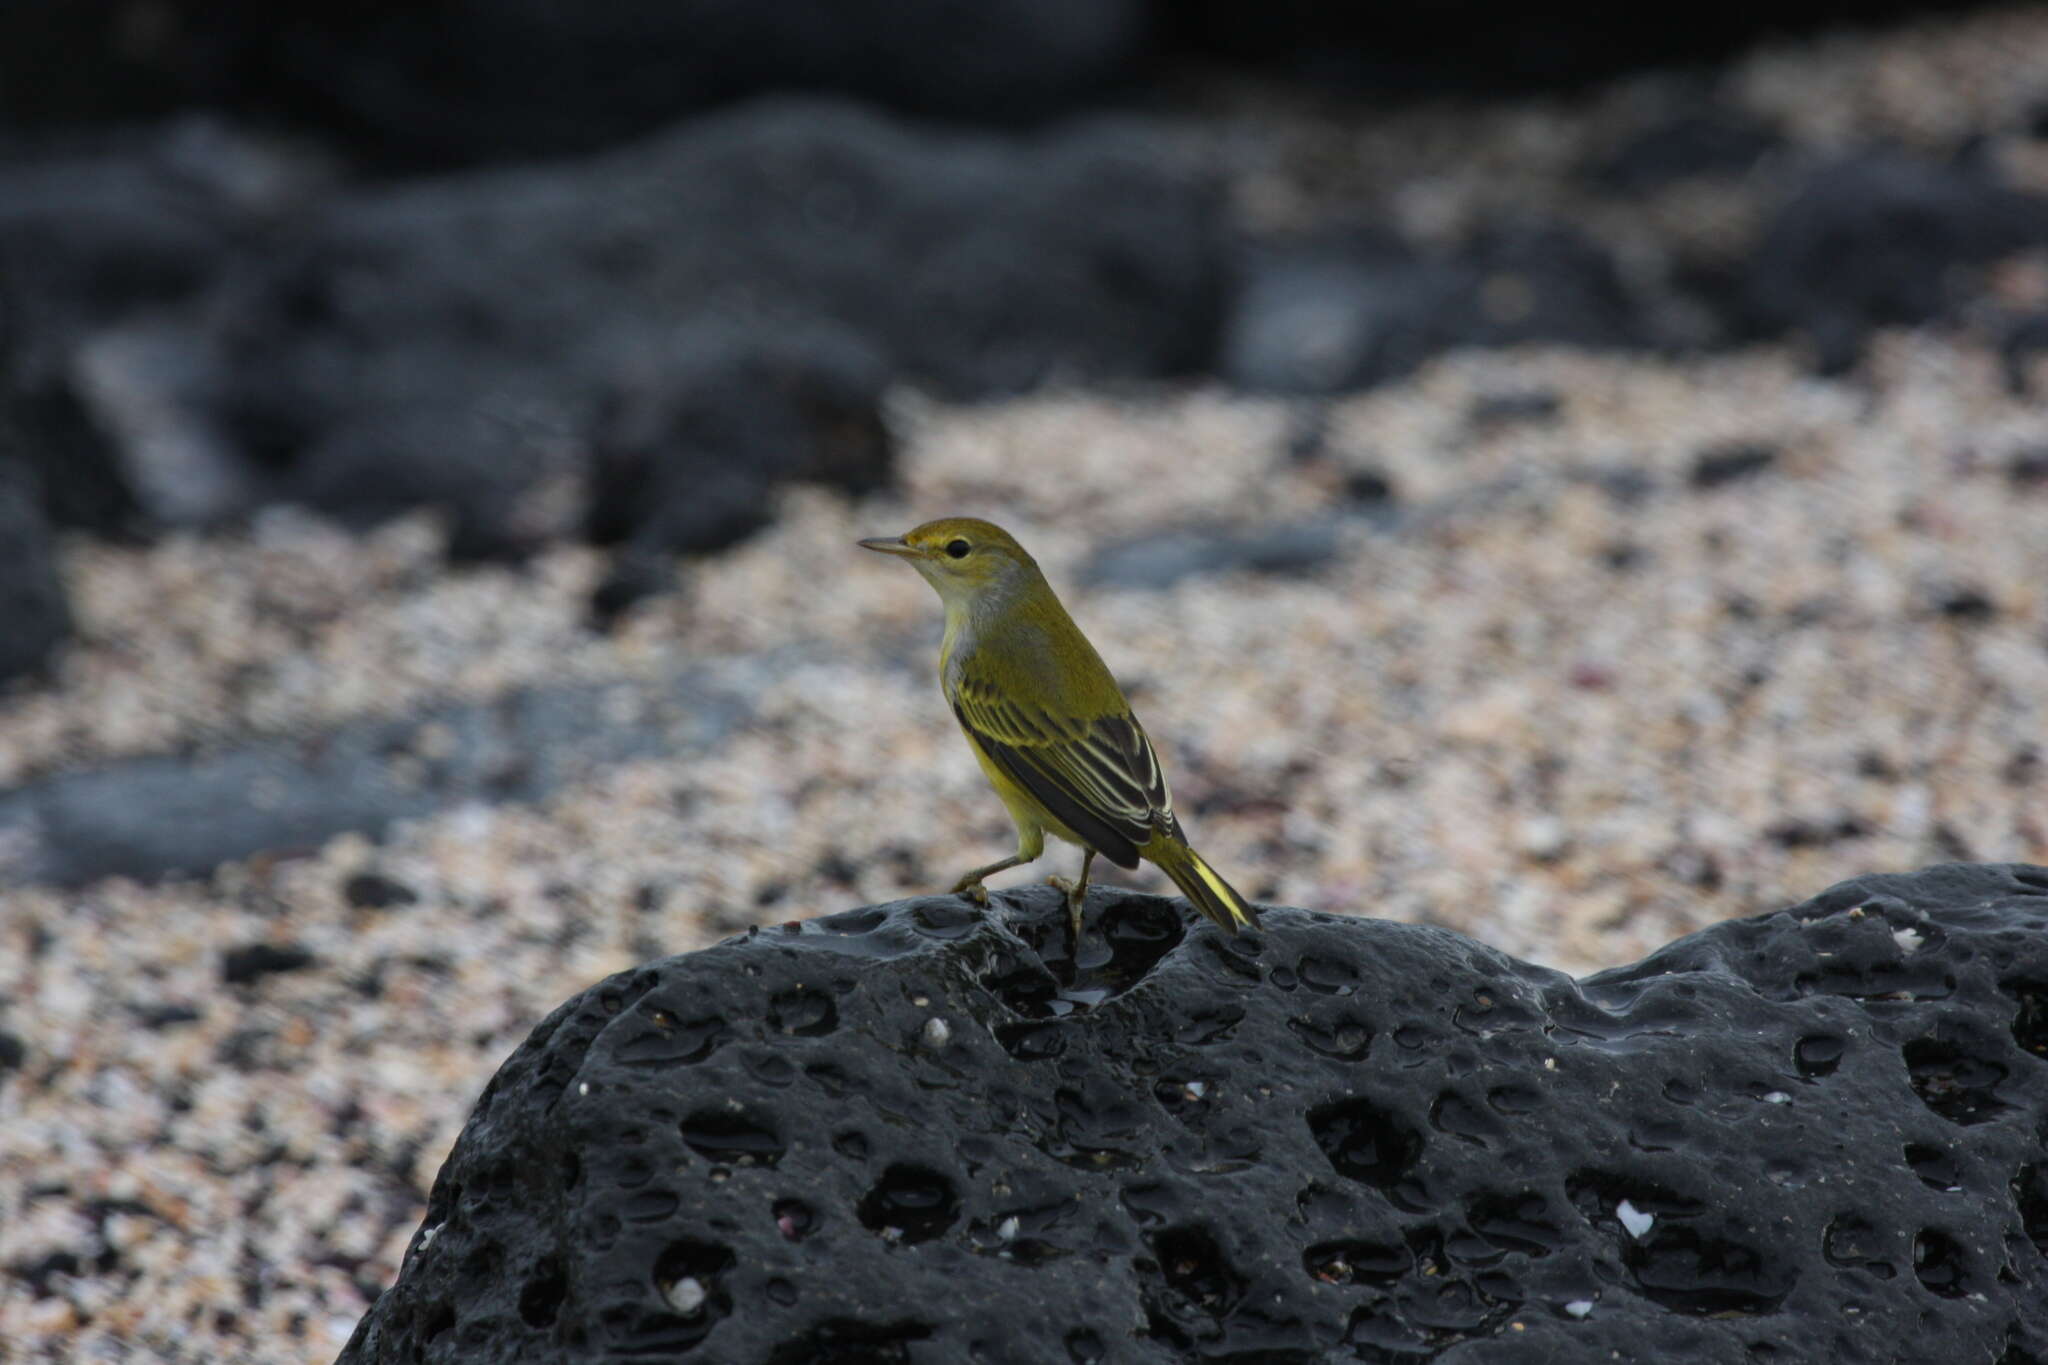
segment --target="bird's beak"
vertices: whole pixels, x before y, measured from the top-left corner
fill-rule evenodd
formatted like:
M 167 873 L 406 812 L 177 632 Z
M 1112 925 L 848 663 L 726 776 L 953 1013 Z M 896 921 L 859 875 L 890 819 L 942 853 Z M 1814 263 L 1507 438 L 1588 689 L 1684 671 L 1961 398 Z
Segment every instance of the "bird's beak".
M 910 545 L 901 537 L 866 538 L 857 542 L 860 547 L 886 554 L 909 557 L 916 557 L 920 552 L 917 548 Z

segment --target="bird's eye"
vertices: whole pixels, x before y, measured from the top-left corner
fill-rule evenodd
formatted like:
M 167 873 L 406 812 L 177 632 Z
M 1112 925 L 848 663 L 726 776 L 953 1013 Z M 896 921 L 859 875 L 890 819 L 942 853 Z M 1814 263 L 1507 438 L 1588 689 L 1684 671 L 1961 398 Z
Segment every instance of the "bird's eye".
M 968 540 L 957 538 L 948 543 L 944 548 L 946 554 L 950 557 L 957 559 L 965 558 L 970 552 L 971 548 Z

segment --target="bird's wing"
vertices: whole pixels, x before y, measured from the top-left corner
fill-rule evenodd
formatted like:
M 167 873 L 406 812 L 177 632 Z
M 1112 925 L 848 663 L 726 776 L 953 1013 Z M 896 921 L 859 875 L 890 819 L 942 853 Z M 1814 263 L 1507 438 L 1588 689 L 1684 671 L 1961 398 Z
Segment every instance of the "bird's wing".
M 994 684 L 970 670 L 964 670 L 951 702 L 966 733 L 996 767 L 1024 789 L 1064 826 L 1103 856 L 1126 868 L 1138 866 L 1139 850 L 1161 831 L 1178 836 L 1179 829 L 1162 771 L 1148 738 L 1129 711 L 1092 717 L 1063 716 L 1006 698 Z

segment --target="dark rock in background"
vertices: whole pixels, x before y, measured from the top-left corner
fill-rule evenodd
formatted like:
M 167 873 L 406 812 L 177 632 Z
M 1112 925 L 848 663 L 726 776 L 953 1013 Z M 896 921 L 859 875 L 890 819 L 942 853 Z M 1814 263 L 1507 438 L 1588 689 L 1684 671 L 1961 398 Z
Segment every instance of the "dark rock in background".
M 1168 530 L 1121 541 L 1096 553 L 1082 566 L 1079 576 L 1084 583 L 1117 588 L 1162 589 L 1190 576 L 1238 571 L 1278 574 L 1307 574 L 1337 558 L 1342 548 L 1340 521 L 1335 518 L 1281 524 L 1251 534 L 1223 534 L 1211 529 Z
M 162 0 L 143 11 L 114 0 L 18 0 L 0 15 L 0 111 L 13 123 L 131 118 L 190 103 L 288 117 L 392 165 L 450 164 L 593 151 L 707 108 L 770 91 L 837 91 L 917 114 L 1007 123 L 1062 111 L 1097 93 L 1142 57 L 1149 27 L 1144 0 L 886 0 L 782 0 L 770 6 L 682 0 L 591 5 L 565 0 L 379 0 L 370 4 L 314 0 L 287 7 Z
M 1784 145 L 1782 134 L 1752 117 L 1703 97 L 1657 121 L 1589 167 L 1589 178 L 1604 189 L 1621 194 L 1648 194 L 1684 180 L 1708 176 L 1742 176 L 1764 157 Z
M 1306 242 L 1262 244 L 1246 254 L 1219 365 L 1226 379 L 1248 389 L 1325 394 L 1366 387 L 1405 375 L 1439 352 L 1457 347 L 1549 342 L 1604 349 L 1650 343 L 1649 328 L 1602 247 L 1566 226 L 1501 227 L 1482 234 L 1454 255 L 1428 255 L 1388 232 L 1368 230 Z
M 631 547 L 598 595 L 607 614 L 626 605 L 643 585 L 634 575 L 676 553 L 714 551 L 748 536 L 768 522 L 773 487 L 792 479 L 820 482 L 857 494 L 879 490 L 891 474 L 893 445 L 880 408 L 891 371 L 887 359 L 857 334 L 838 326 L 815 325 L 770 332 L 737 332 L 716 327 L 691 330 L 639 361 L 640 373 L 613 393 L 596 445 L 585 533 L 593 543 Z
M 165 459 L 179 444 L 165 426 L 151 366 L 179 371 L 185 346 L 146 352 L 121 332 L 136 319 L 190 302 L 214 285 L 237 255 L 257 249 L 332 188 L 333 177 L 318 153 L 258 138 L 196 115 L 144 130 L 58 135 L 38 144 L 18 136 L 0 143 L 0 439 L 41 472 L 47 513 L 59 525 L 118 535 L 160 524 L 199 521 L 253 504 L 256 490 L 218 487 L 239 482 L 231 457 Z
M 189 333 L 211 367 L 189 399 L 231 447 L 271 453 L 281 495 L 360 521 L 424 501 L 456 512 L 458 540 L 486 555 L 519 548 L 505 509 L 545 471 L 575 466 L 624 374 L 636 376 L 619 420 L 646 429 L 605 438 L 613 448 L 655 436 L 664 419 L 639 415 L 650 404 L 675 408 L 667 435 L 691 441 L 709 404 L 722 407 L 716 441 L 661 457 L 700 462 L 761 451 L 770 431 L 800 427 L 808 449 L 781 458 L 855 487 L 874 484 L 873 433 L 847 438 L 781 403 L 759 413 L 763 432 L 735 439 L 746 399 L 690 393 L 718 370 L 759 367 L 760 336 L 796 332 L 816 361 L 767 360 L 775 384 L 806 370 L 792 401 L 829 393 L 829 404 L 858 414 L 886 377 L 901 374 L 963 396 L 1013 392 L 1054 376 L 1150 377 L 1198 370 L 1213 351 L 1220 290 L 1218 205 L 1210 189 L 1138 131 L 1091 125 L 1020 143 L 915 131 L 854 105 L 755 105 L 588 163 L 479 174 L 375 191 L 343 201 L 293 244 L 231 274 Z M 704 356 L 705 328 L 741 339 L 729 356 Z M 759 499 L 707 519 L 734 525 L 761 516 Z M 754 488 L 769 482 L 759 465 L 728 471 Z M 689 544 L 693 531 L 657 531 L 656 542 Z
M 574 1361 L 650 1355 L 727 1362 L 1161 1360 L 2026 1360 L 2048 1348 L 2048 868 L 1954 865 L 1847 882 L 1791 910 L 1713 926 L 1630 966 L 1576 982 L 1439 929 L 1272 909 L 1260 931 L 1228 938 L 1162 898 L 1098 890 L 1078 959 L 1052 892 L 1001 892 L 993 914 L 938 896 L 787 925 L 609 978 L 551 1014 L 491 1081 L 443 1170 L 397 1282 L 360 1323 L 343 1361 Z
M 2039 318 L 1988 314 L 1975 268 L 2048 239 L 2048 202 L 2007 187 L 1982 147 L 1941 163 L 1882 148 L 1816 167 L 1718 93 L 1711 71 L 1661 75 L 1628 92 L 1640 132 L 1585 158 L 1578 186 L 1626 214 L 1676 182 L 1720 178 L 1766 225 L 1710 261 L 1660 261 L 1656 242 L 1633 242 L 1625 281 L 1609 244 L 1555 221 L 1493 221 L 1455 249 L 1426 249 L 1384 230 L 1326 223 L 1281 240 L 1233 240 L 1229 209 L 1169 123 L 1071 121 L 1026 137 L 909 124 L 900 111 L 1007 123 L 1077 112 L 1124 76 L 1189 57 L 1269 67 L 1373 91 L 1464 82 L 1497 94 L 1676 55 L 1706 56 L 1758 30 L 1733 11 L 1701 25 L 1573 11 L 1478 23 L 1464 8 L 1102 4 L 827 3 L 568 6 L 557 0 L 458 0 L 266 10 L 171 0 L 144 6 L 28 0 L 0 17 L 0 456 L 34 469 L 48 523 L 112 536 L 232 522 L 276 501 L 298 502 L 360 527 L 423 504 L 445 512 L 456 558 L 515 558 L 576 529 L 574 494 L 591 495 L 582 530 L 620 550 L 594 605 L 601 621 L 672 581 L 674 553 L 717 549 L 764 523 L 778 483 L 804 478 L 859 492 L 888 476 L 878 395 L 900 381 L 971 399 L 1046 385 L 1215 374 L 1250 390 L 1330 395 L 1397 379 L 1447 348 L 1543 343 L 1593 348 L 1720 346 L 1794 334 L 1830 373 L 1854 364 L 1874 328 L 1939 320 L 1993 321 L 2016 388 L 2044 334 Z M 1818 5 L 1776 12 L 1774 27 L 1895 12 L 1894 5 Z M 738 101 L 784 89 L 849 92 L 898 112 L 815 97 Z M 401 168 L 438 173 L 413 180 L 348 181 Z M 514 156 L 523 168 L 445 173 Z M 1341 221 L 1382 207 L 1324 206 Z
M 1344 6 L 1313 0 L 1176 0 L 1157 6 L 1162 47 L 1203 61 L 1266 69 L 1279 76 L 1356 93 L 1397 97 L 1451 92 L 1502 95 L 1577 85 L 1646 67 L 1678 66 L 1722 57 L 1742 46 L 1835 24 L 1881 21 L 1955 6 L 1887 0 L 1811 0 L 1762 8 L 1731 6 L 1682 12 L 1585 4 L 1523 9 L 1467 1 Z
M 1945 165 L 1889 151 L 1873 151 L 1812 170 L 1766 225 L 1745 270 L 1739 297 L 1750 332 L 1771 335 L 1791 331 L 1807 338 L 1822 373 L 1841 373 L 1857 362 L 1870 332 L 1881 326 L 1922 323 L 1955 314 L 1961 302 L 1952 276 L 1956 267 L 1985 265 L 2001 256 L 2048 241 L 2048 196 L 2017 191 L 1999 182 L 1996 169 L 1968 159 Z
M 42 668 L 54 648 L 70 634 L 71 618 L 55 562 L 53 536 L 44 512 L 40 484 L 32 472 L 0 456 L 0 683 Z
M 770 6 L 699 0 L 591 5 L 562 0 L 309 0 L 293 6 L 223 5 L 214 0 L 17 0 L 0 12 L 0 116 L 13 125 L 131 120 L 190 106 L 289 120 L 385 165 L 423 166 L 593 151 L 709 108 L 768 92 L 836 92 L 916 115 L 1008 124 L 1072 111 L 1147 68 L 1186 63 L 1254 69 L 1370 95 L 1507 94 L 1584 83 L 1633 69 L 1714 60 L 1747 43 L 1836 23 L 1883 20 L 1942 6 L 1851 0 L 1679 13 L 1580 4 L 1525 12 L 1471 4 L 1340 7 L 1308 0 L 986 0 L 782 0 Z
M 52 775 L 0 791 L 0 890 L 19 885 L 75 886 L 113 875 L 149 880 L 178 875 L 204 875 L 220 863 L 259 854 L 290 856 L 352 829 L 376 837 L 395 820 L 424 817 L 467 802 L 533 801 L 608 766 L 646 755 L 696 753 L 724 738 L 747 715 L 747 673 L 728 669 L 722 680 L 694 668 L 647 689 L 588 684 L 522 691 L 479 703 L 452 703 L 398 720 L 367 718 L 298 739 L 262 738 L 214 753 L 148 756 Z M 787 660 L 764 657 L 752 666 L 763 675 L 781 669 Z M 10 547 L 0 538 L 0 568 Z

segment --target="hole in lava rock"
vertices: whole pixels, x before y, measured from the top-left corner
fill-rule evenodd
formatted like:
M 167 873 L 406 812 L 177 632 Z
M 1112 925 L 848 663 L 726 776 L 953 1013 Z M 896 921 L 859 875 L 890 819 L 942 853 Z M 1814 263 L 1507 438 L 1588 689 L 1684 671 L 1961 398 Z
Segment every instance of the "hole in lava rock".
M 422 1306 L 417 1314 L 421 1324 L 417 1329 L 421 1341 L 431 1341 L 456 1326 L 456 1315 L 452 1307 L 444 1301 Z
M 996 1026 L 994 1033 L 999 1045 L 1016 1060 L 1028 1062 L 1053 1059 L 1061 1055 L 1066 1048 L 1066 1033 L 1058 1023 L 1028 1020 Z
M 1922 1229 L 1912 1243 L 1913 1270 L 1920 1283 L 1931 1292 L 1946 1298 L 1962 1298 L 1968 1293 L 1965 1274 L 1965 1256 L 1955 1241 L 1944 1233 L 1933 1229 Z
M 1103 1338 L 1091 1329 L 1077 1328 L 1067 1333 L 1064 1342 L 1070 1361 L 1075 1365 L 1097 1365 L 1103 1360 L 1106 1350 Z
M 1494 1247 L 1511 1252 L 1523 1252 L 1535 1257 L 1545 1256 L 1558 1249 L 1564 1239 L 1563 1231 L 1549 1214 L 1547 1200 L 1540 1192 L 1526 1191 L 1521 1193 L 1483 1195 L 1467 1204 L 1467 1218 L 1474 1232 Z
M 1085 1076 L 1080 1086 L 1059 1089 L 1053 1098 L 1057 1112 L 1056 1141 L 1046 1146 L 1048 1154 L 1070 1166 L 1094 1170 L 1131 1168 L 1143 1164 L 1149 1146 L 1146 1133 L 1153 1116 L 1145 1107 L 1133 1101 L 1125 1090 L 1100 1075 Z
M 1527 1086 L 1512 1084 L 1493 1088 L 1487 1092 L 1487 1104 L 1497 1112 L 1505 1116 L 1516 1116 L 1532 1112 L 1541 1104 L 1541 1093 Z
M 1163 1185 L 1138 1185 L 1124 1187 L 1120 1192 L 1120 1200 L 1131 1217 L 1141 1227 L 1156 1227 L 1169 1222 L 1182 1212 L 1182 1206 L 1172 1189 Z
M 1204 1228 L 1187 1226 L 1164 1230 L 1149 1240 L 1167 1285 L 1187 1303 L 1207 1315 L 1221 1317 L 1237 1304 L 1244 1292 L 1244 1282 L 1227 1261 L 1211 1235 Z
M 837 1006 L 827 993 L 810 987 L 799 986 L 789 991 L 780 993 L 771 998 L 768 1010 L 771 1027 L 777 1031 L 798 1036 L 817 1037 L 831 1033 L 838 1025 Z
M 2013 1195 L 2025 1234 L 2043 1256 L 2048 1258 L 2048 1162 L 2028 1165 L 2019 1171 L 2013 1183 Z
M 1903 1055 L 1913 1090 L 1932 1111 L 1953 1122 L 1965 1125 L 1985 1122 L 2006 1106 L 1996 1095 L 1997 1086 L 2008 1074 L 2007 1068 L 1954 1037 L 1938 1034 L 1905 1044 Z
M 1189 1007 L 1176 1021 L 1173 1030 L 1174 1041 L 1185 1046 L 1201 1046 L 1228 1040 L 1245 1017 L 1246 1010 L 1237 1004 L 1225 1003 L 1211 1007 Z
M 981 978 L 981 985 L 1013 1012 L 1028 1019 L 1043 1019 L 1072 1011 L 1072 1003 L 1061 999 L 1061 985 L 1038 959 L 1019 955 L 1007 950 L 999 950 L 992 955 L 989 968 Z
M 714 1162 L 732 1165 L 775 1165 L 786 1151 L 785 1145 L 773 1129 L 742 1114 L 729 1111 L 698 1112 L 682 1122 L 680 1129 L 683 1140 L 700 1155 Z
M 1420 1156 L 1424 1142 L 1418 1132 L 1364 1098 L 1351 1098 L 1326 1104 L 1311 1112 L 1308 1119 L 1313 1138 L 1339 1174 L 1383 1189 L 1391 1186 L 1413 1166 Z
M 614 1058 L 622 1064 L 655 1067 L 695 1064 L 706 1059 L 730 1038 L 730 1031 L 721 1017 L 712 1016 L 685 1022 L 659 1022 L 617 1044 L 612 1050 Z M 651 1020 L 670 1020 L 670 1015 L 657 1011 L 647 1016 Z
M 777 1201 L 771 1209 L 781 1236 L 792 1241 L 800 1241 L 814 1229 L 816 1222 L 815 1212 L 808 1205 L 797 1199 L 790 1198 Z
M 1842 1268 L 1860 1268 L 1871 1272 L 1883 1279 L 1891 1279 L 1895 1273 L 1893 1266 L 1879 1254 L 1885 1234 L 1868 1220 L 1858 1214 L 1841 1214 L 1831 1221 L 1823 1234 L 1822 1247 L 1824 1258 L 1832 1265 Z
M 1325 1017 L 1314 1014 L 1287 1020 L 1287 1026 L 1311 1050 L 1321 1055 L 1339 1060 L 1354 1061 L 1362 1059 L 1369 1049 L 1374 1037 L 1372 1029 L 1354 1014 L 1346 1012 Z
M 566 1279 L 559 1261 L 551 1258 L 539 1263 L 522 1288 L 518 1301 L 518 1311 L 521 1319 L 528 1327 L 538 1330 L 552 1326 L 558 1316 L 560 1307 L 566 1294 Z
M 1185 1121 L 1198 1114 L 1211 1097 L 1219 1083 L 1215 1077 L 1175 1070 L 1153 1081 L 1152 1092 L 1155 1100 L 1170 1114 Z
M 1909 1143 L 1904 1146 L 1904 1157 L 1923 1183 L 1933 1188 L 1946 1190 L 1959 1186 L 1961 1182 L 1960 1168 L 1953 1152 L 1946 1148 L 1923 1144 Z
M 1433 1102 L 1428 1116 L 1431 1127 L 1476 1145 L 1484 1146 L 1489 1140 L 1502 1135 L 1502 1126 L 1494 1116 L 1453 1091 L 1445 1091 Z
M 654 1284 L 662 1299 L 680 1320 L 696 1322 L 695 1335 L 700 1341 L 712 1323 L 730 1313 L 733 1301 L 720 1282 L 723 1275 L 735 1265 L 736 1257 L 729 1247 L 683 1238 L 668 1245 L 656 1260 L 653 1272 Z M 675 1330 L 677 1325 L 671 1320 L 664 1329 Z
M 775 1346 L 767 1358 L 767 1365 L 911 1365 L 912 1359 L 923 1360 L 922 1352 L 913 1358 L 911 1345 L 931 1338 L 933 1328 L 918 1322 L 867 1323 L 847 1318 L 833 1318 Z
M 1660 1224 L 1640 1241 L 1632 1241 L 1623 1248 L 1623 1261 L 1642 1295 L 1674 1311 L 1700 1316 L 1765 1313 L 1775 1308 L 1793 1288 L 1797 1272 L 1774 1261 L 1762 1250 L 1731 1239 L 1714 1237 L 1683 1225 Z
M 1364 1284 L 1383 1287 L 1392 1285 L 1413 1267 L 1413 1257 L 1405 1243 L 1390 1244 L 1351 1240 L 1322 1243 L 1309 1247 L 1303 1255 L 1303 1268 L 1313 1279 L 1330 1284 Z
M 2014 997 L 2018 1007 L 2012 1025 L 2012 1035 L 2022 1050 L 2048 1060 L 2048 983 L 2021 979 L 2003 981 L 2000 988 Z
M 1582 1168 L 1568 1177 L 1566 1183 L 1567 1198 L 1588 1222 L 1614 1229 L 1621 1228 L 1616 1210 L 1624 1200 L 1639 1212 L 1659 1219 L 1696 1217 L 1706 1206 L 1703 1201 L 1685 1196 L 1655 1182 L 1631 1175 L 1593 1168 Z
M 815 920 L 817 927 L 832 933 L 846 935 L 865 935 L 880 927 L 888 918 L 887 912 L 876 907 L 844 911 Z
M 912 907 L 909 917 L 913 928 L 922 936 L 944 941 L 957 940 L 969 936 L 982 921 L 983 911 L 959 898 L 924 899 Z
M 864 1226 L 888 1239 L 892 1228 L 896 1239 L 908 1245 L 927 1241 L 944 1233 L 958 1218 L 960 1201 L 949 1178 L 929 1168 L 898 1163 L 887 1168 L 879 1181 L 861 1200 L 857 1211 Z
M 1811 1080 L 1831 1075 L 1838 1067 L 1844 1051 L 1844 1040 L 1822 1034 L 1801 1039 L 1795 1046 L 1795 1067 L 1802 1077 Z
M 670 1191 L 658 1188 L 640 1191 L 616 1206 L 621 1217 L 630 1222 L 643 1223 L 655 1223 L 666 1222 L 680 1205 L 680 1198 Z
M 1333 995 L 1350 995 L 1355 991 L 1359 980 L 1359 972 L 1351 964 L 1332 958 L 1305 954 L 1298 963 L 1297 974 L 1300 984 L 1319 993 Z
M 1149 897 L 1129 897 L 1107 908 L 1100 917 L 1100 931 L 1111 953 L 1111 961 L 1094 974 L 1097 984 L 1109 986 L 1111 995 L 1124 993 L 1143 979 L 1185 938 L 1186 927 L 1170 901 Z

